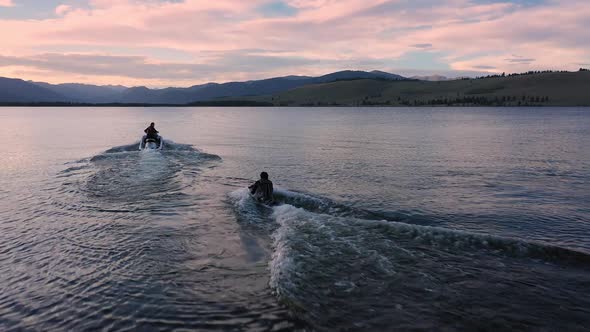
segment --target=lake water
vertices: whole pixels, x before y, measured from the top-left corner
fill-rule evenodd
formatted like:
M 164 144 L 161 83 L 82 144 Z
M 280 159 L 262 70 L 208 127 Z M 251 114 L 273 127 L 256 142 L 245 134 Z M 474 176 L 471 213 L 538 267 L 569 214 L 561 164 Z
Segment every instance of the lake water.
M 277 330 L 554 330 L 583 331 L 590 322 L 590 109 L 576 108 L 35 108 L 0 108 L 2 159 L 0 166 L 0 330 Z M 245 189 L 265 169 L 275 184 L 279 206 L 267 207 L 254 203 Z M 164 151 L 139 152 L 136 147 L 143 130 L 153 120 L 166 141 Z

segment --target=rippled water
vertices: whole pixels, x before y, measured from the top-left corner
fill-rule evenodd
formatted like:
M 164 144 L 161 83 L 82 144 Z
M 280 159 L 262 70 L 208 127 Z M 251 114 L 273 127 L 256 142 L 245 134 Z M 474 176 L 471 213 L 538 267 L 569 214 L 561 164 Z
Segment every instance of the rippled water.
M 590 323 L 590 148 L 590 111 L 582 108 L 471 109 L 291 108 L 82 108 L 1 108 L 3 161 L 0 165 L 0 330 L 209 330 L 584 330 Z M 277 187 L 278 206 L 270 207 L 254 203 L 244 188 L 266 169 Z M 167 141 L 165 151 L 138 152 L 137 142 L 145 125 L 153 120 Z

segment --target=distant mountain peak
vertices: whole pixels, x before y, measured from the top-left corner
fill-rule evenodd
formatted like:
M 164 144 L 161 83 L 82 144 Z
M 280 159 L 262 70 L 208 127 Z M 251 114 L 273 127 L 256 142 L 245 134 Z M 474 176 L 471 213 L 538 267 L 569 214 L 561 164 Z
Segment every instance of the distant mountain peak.
M 145 86 L 137 86 L 129 88 L 129 90 L 133 90 L 142 91 L 151 90 L 147 87 Z
M 36 85 L 32 83 L 20 79 L 6 78 L 0 77 L 0 102 L 56 102 L 65 100 L 65 97 L 45 87 Z
M 119 85 L 96 85 L 77 83 L 52 84 L 41 82 L 22 82 L 43 90 L 33 90 L 21 89 L 24 93 L 18 94 L 27 101 L 50 101 L 100 103 L 145 103 L 184 104 L 192 102 L 210 100 L 223 97 L 234 97 L 270 95 L 308 85 L 333 82 L 343 80 L 370 79 L 405 80 L 406 78 L 398 75 L 376 70 L 370 72 L 355 70 L 344 70 L 316 77 L 293 75 L 241 82 L 209 83 L 183 88 L 174 87 L 151 89 L 145 86 L 126 87 Z M 6 84 L 7 91 L 18 91 L 17 87 L 9 89 L 9 85 L 18 85 L 10 82 Z M 4 100 L 14 100 L 5 95 Z M 27 95 L 26 91 L 31 91 L 31 95 Z M 5 101 L 0 97 L 0 102 Z
M 317 79 L 322 82 L 328 82 L 337 80 L 360 79 L 376 79 L 399 80 L 405 80 L 406 78 L 402 76 L 385 72 L 379 71 L 374 71 L 370 72 L 353 70 L 345 70 L 325 75 L 318 78 Z
M 371 73 L 378 74 L 382 74 L 393 75 L 390 73 L 378 70 L 372 70 Z

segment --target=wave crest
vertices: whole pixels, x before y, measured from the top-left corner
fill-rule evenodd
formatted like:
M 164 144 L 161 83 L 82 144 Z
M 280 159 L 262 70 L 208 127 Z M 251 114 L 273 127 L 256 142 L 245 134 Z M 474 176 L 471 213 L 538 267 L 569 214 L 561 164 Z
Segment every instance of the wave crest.
M 261 209 L 260 205 L 250 198 L 245 188 L 231 194 L 235 199 L 240 221 L 266 225 L 273 242 L 274 249 L 270 263 L 270 285 L 280 298 L 302 319 L 318 330 L 335 329 L 392 329 L 415 328 L 417 321 L 423 322 L 424 329 L 469 329 L 474 326 L 488 328 L 511 328 L 511 313 L 518 312 L 521 321 L 536 322 L 544 326 L 552 326 L 555 303 L 562 303 L 564 295 L 573 300 L 567 304 L 572 319 L 586 320 L 581 310 L 590 305 L 590 301 L 578 295 L 580 291 L 590 291 L 590 255 L 565 248 L 521 240 L 435 227 L 408 224 L 390 220 L 377 219 L 379 215 L 334 203 L 328 199 L 281 189 L 277 190 L 277 200 L 283 204 L 272 208 L 270 213 L 256 213 Z M 487 311 L 494 314 L 489 324 L 481 319 Z M 460 319 L 440 321 L 441 315 Z M 529 310 L 531 303 L 535 303 L 535 310 Z M 506 294 L 510 294 L 510 301 L 505 301 Z M 542 293 L 539 289 L 551 290 Z M 569 321 L 561 317 L 560 322 Z

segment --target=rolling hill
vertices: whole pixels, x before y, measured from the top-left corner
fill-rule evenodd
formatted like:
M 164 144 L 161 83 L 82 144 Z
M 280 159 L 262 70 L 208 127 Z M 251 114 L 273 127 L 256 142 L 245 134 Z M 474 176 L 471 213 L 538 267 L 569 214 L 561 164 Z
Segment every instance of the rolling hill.
M 550 106 L 590 106 L 590 71 L 578 72 L 551 72 L 472 79 L 465 79 L 445 81 L 419 81 L 415 80 L 389 81 L 369 79 L 342 81 L 304 86 L 277 94 L 253 99 L 284 106 L 325 106 L 329 105 L 348 106 L 365 105 L 408 106 L 448 105 L 467 106 L 471 105 L 508 106 L 543 105 Z

